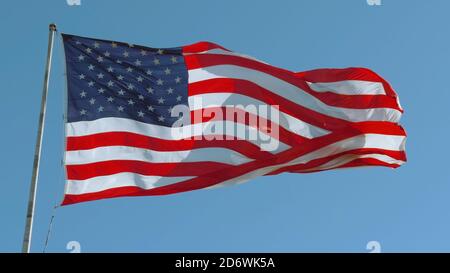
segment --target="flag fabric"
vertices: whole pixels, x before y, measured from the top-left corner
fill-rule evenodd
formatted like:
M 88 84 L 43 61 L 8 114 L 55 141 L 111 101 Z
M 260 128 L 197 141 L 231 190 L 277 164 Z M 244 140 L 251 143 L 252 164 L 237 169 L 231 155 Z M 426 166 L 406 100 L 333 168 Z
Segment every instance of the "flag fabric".
M 274 175 L 284 172 L 303 173 L 342 168 L 369 166 L 383 166 L 395 168 L 406 162 L 405 147 L 406 133 L 398 123 L 403 112 L 396 94 L 389 84 L 373 71 L 364 68 L 320 69 L 303 72 L 294 72 L 275 67 L 248 56 L 234 52 L 214 43 L 202 42 L 176 48 L 153 48 L 125 43 L 62 34 L 66 61 L 67 91 L 65 170 L 67 178 L 63 205 L 114 197 L 162 195 L 240 183 L 264 175 Z M 182 114 L 174 115 L 174 109 L 188 109 Z M 233 107 L 232 115 L 221 115 Z M 240 111 L 244 118 L 236 118 Z M 256 133 L 259 137 L 247 137 Z M 267 145 L 275 140 L 276 145 Z

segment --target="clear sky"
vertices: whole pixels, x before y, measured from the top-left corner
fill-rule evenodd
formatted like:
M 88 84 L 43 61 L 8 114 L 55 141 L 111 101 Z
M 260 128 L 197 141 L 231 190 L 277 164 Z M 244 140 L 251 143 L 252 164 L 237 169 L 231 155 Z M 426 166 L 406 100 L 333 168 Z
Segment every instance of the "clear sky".
M 181 46 L 203 40 L 215 42 L 235 51 L 251 55 L 277 66 L 297 71 L 319 68 L 369 67 L 387 79 L 398 93 L 405 112 L 401 122 L 408 133 L 407 149 L 408 163 L 395 170 L 384 168 L 360 168 L 309 174 L 287 174 L 259 178 L 241 185 L 211 190 L 202 190 L 168 196 L 121 198 L 84 203 L 57 209 L 50 240 L 47 250 L 53 252 L 68 252 L 66 246 L 69 241 L 79 241 L 82 252 L 173 252 L 177 251 L 200 252 L 368 252 L 365 245 L 370 241 L 379 241 L 382 252 L 450 251 L 450 183 L 448 167 L 449 110 L 450 36 L 448 29 L 450 0 L 381 0 L 382 6 L 369 6 L 365 0 L 221 1 L 209 0 L 178 1 L 98 0 L 81 0 L 81 6 L 68 6 L 65 0 L 43 0 L 39 1 L 9 0 L 1 2 L 0 17 L 2 39 L 0 49 L 1 105 L 0 208 L 0 251 L 20 251 L 22 241 L 44 71 L 49 23 L 56 22 L 61 32 L 127 42 L 155 47 Z M 62 46 L 60 38 L 56 43 L 50 86 L 32 248 L 33 252 L 42 252 L 53 206 L 61 201 L 64 187 L 63 170 L 61 164 L 63 145 L 63 99 L 64 87 Z

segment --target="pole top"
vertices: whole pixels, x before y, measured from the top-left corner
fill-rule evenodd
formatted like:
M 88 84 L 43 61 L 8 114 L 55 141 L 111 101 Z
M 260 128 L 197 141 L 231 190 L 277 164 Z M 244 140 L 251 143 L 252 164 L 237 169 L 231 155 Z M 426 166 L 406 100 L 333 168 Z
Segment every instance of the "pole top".
M 49 25 L 49 30 L 52 31 L 57 31 L 57 29 L 56 24 L 52 23 Z

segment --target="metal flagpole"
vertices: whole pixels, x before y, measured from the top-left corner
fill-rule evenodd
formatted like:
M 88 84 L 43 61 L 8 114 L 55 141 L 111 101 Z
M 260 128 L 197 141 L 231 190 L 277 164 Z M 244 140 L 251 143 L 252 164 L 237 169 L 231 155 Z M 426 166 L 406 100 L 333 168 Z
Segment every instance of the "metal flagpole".
M 38 179 L 40 158 L 41 154 L 41 149 L 42 139 L 44 127 L 46 108 L 46 103 L 48 91 L 50 72 L 52 60 L 52 54 L 55 34 L 57 30 L 55 24 L 49 24 L 49 37 L 46 68 L 45 72 L 43 90 L 42 94 L 40 115 L 39 118 L 38 131 L 35 148 L 34 161 L 33 166 L 31 183 L 30 187 L 25 229 L 23 241 L 22 252 L 25 253 L 29 253 L 30 251 L 33 220 L 35 206 L 36 192 Z

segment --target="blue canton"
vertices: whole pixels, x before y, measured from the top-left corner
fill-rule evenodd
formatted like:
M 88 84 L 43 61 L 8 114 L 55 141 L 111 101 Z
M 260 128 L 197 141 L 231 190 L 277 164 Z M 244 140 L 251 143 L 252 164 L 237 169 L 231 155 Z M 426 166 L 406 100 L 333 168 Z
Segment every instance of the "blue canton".
M 188 105 L 187 91 L 188 87 L 187 79 L 188 75 L 181 48 L 169 48 L 157 49 L 125 43 L 94 39 L 63 34 L 64 47 L 66 58 L 67 84 L 68 89 L 67 104 L 67 122 L 88 121 L 109 117 L 127 118 L 146 123 L 170 127 L 180 117 L 171 117 L 171 109 L 176 105 Z

